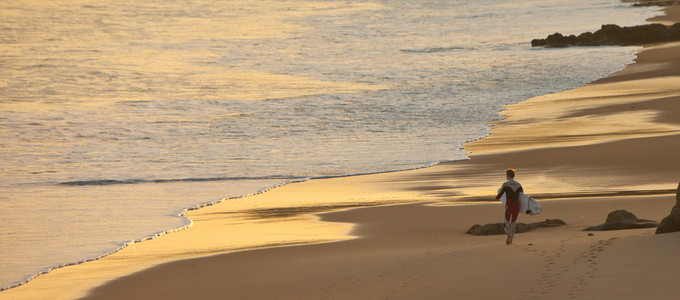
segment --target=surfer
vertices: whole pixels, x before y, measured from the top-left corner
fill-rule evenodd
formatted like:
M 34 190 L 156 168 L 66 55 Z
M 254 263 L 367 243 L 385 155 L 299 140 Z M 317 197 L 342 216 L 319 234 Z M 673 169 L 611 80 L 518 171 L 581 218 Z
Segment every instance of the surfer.
M 499 200 L 504 194 L 506 195 L 505 216 L 505 230 L 507 234 L 506 245 L 511 244 L 514 236 L 516 225 L 515 223 L 519 214 L 520 206 L 519 196 L 523 189 L 520 183 L 514 180 L 516 173 L 515 169 L 508 169 L 506 172 L 507 181 L 503 184 L 499 190 L 496 200 Z

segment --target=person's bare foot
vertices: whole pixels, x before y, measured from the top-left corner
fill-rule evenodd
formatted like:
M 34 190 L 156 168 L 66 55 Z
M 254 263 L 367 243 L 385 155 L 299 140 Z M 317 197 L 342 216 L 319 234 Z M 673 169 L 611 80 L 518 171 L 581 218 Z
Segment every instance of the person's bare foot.
M 512 242 L 512 237 L 508 235 L 506 241 L 506 245 L 510 245 Z

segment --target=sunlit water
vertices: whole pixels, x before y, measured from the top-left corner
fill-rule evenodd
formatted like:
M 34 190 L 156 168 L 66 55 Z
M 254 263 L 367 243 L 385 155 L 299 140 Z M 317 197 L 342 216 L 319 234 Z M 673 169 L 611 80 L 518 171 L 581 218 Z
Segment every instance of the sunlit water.
M 460 144 L 488 134 L 487 122 L 496 118 L 503 105 L 542 94 L 576 87 L 621 69 L 634 58 L 634 48 L 532 49 L 528 41 L 554 32 L 577 33 L 596 30 L 603 24 L 636 25 L 655 14 L 655 8 L 635 8 L 615 0 L 467 1 L 242 1 L 96 1 L 0 1 L 0 173 L 0 287 L 12 286 L 52 267 L 95 258 L 120 248 L 123 244 L 189 224 L 180 214 L 184 209 L 310 177 L 346 175 L 416 168 L 465 157 Z

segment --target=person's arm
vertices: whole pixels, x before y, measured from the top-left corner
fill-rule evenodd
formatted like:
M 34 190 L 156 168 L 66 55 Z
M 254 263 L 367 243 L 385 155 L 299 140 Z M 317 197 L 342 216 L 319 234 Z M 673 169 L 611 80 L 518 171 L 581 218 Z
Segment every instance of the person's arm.
M 509 188 L 504 185 L 500 190 L 498 194 L 495 198 L 495 200 L 499 200 L 506 191 L 506 189 L 507 189 Z

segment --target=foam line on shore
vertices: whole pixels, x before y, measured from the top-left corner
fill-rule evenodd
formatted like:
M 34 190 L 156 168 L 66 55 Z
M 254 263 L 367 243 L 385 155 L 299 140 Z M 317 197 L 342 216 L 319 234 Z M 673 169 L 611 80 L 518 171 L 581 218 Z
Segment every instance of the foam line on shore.
M 23 285 L 40 276 L 57 269 L 98 260 L 118 252 L 131 245 L 155 239 L 161 236 L 190 228 L 195 223 L 186 215 L 190 212 L 231 200 L 245 198 L 255 196 L 290 184 L 303 182 L 316 179 L 327 179 L 393 173 L 429 168 L 433 167 L 442 163 L 447 163 L 468 160 L 469 158 L 457 160 L 443 160 L 436 162 L 430 162 L 418 167 L 392 170 L 339 175 L 317 176 L 308 177 L 296 176 L 286 176 L 246 177 L 224 177 L 202 178 L 168 179 L 155 179 L 147 180 L 141 179 L 119 180 L 90 180 L 62 182 L 60 185 L 72 186 L 99 186 L 125 184 L 162 183 L 185 182 L 223 181 L 236 180 L 267 180 L 286 179 L 286 181 L 253 192 L 240 195 L 226 197 L 216 201 L 208 202 L 182 209 L 177 215 L 185 219 L 185 225 L 154 233 L 138 239 L 129 242 L 123 243 L 113 250 L 95 257 L 87 258 L 75 262 L 71 262 L 45 268 L 33 275 L 29 275 L 21 280 L 7 286 L 0 287 L 0 291 L 8 290 Z M 261 248 L 262 247 L 252 247 L 240 249 L 238 251 Z M 337 206 L 341 208 L 346 206 Z
M 0 292 L 14 288 L 25 284 L 39 276 L 46 274 L 54 270 L 62 268 L 86 263 L 98 260 L 116 253 L 131 245 L 156 239 L 162 236 L 187 229 L 193 226 L 195 222 L 186 216 L 188 212 L 218 204 L 225 201 L 258 195 L 264 193 L 273 189 L 297 182 L 302 182 L 310 179 L 308 178 L 303 178 L 299 180 L 288 181 L 250 193 L 221 199 L 221 200 L 204 203 L 199 205 L 183 209 L 178 215 L 185 220 L 185 225 L 178 227 L 154 233 L 145 237 L 141 238 L 121 244 L 113 250 L 98 256 L 84 259 L 74 262 L 66 263 L 54 266 L 47 267 L 36 274 L 28 276 L 14 284 L 0 288 Z

